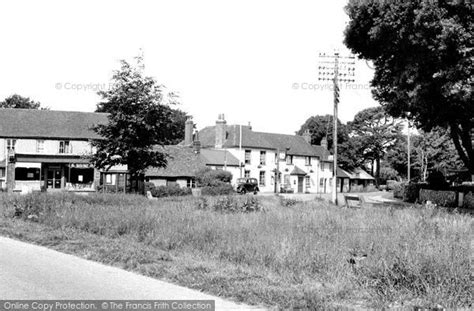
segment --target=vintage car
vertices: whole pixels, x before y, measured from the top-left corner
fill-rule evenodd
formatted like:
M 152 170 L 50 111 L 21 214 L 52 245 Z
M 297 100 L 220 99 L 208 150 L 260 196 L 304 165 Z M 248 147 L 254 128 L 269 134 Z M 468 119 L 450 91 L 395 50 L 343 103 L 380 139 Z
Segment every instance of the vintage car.
M 238 178 L 237 180 L 237 184 L 236 191 L 241 194 L 252 193 L 257 194 L 259 191 L 257 178 Z

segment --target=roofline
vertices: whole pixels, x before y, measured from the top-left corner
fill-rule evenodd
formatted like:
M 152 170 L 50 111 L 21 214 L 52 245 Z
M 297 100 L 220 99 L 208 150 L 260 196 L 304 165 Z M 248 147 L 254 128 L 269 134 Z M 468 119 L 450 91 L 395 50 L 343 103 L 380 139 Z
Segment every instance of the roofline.
M 102 140 L 105 138 L 99 137 L 95 138 L 85 137 L 69 137 L 63 136 L 65 137 L 59 136 L 27 136 L 23 135 L 19 134 L 21 135 L 14 135 L 16 136 L 10 135 L 0 135 L 0 139 L 4 138 L 7 139 L 36 139 L 63 140 L 74 140 L 83 141 L 98 140 Z

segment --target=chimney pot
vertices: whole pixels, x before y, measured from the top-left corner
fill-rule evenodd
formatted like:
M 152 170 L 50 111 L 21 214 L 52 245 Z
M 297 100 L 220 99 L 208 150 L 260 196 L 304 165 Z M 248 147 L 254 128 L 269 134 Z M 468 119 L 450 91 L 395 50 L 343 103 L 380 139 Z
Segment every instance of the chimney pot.
M 216 121 L 215 130 L 215 148 L 219 149 L 223 147 L 226 137 L 226 123 L 227 123 L 225 119 L 224 114 L 219 114 L 218 116 L 218 120 Z
M 194 125 L 192 119 L 191 120 L 190 118 L 186 120 L 185 125 L 185 135 L 184 144 L 188 146 L 192 145 L 193 137 L 193 131 Z

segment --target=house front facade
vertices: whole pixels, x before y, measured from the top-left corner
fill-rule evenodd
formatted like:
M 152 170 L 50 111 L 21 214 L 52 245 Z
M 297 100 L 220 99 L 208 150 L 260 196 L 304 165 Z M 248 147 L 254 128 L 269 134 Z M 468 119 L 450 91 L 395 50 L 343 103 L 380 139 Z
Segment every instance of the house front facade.
M 315 146 L 310 144 L 310 134 L 306 132 L 304 136 L 257 132 L 253 131 L 250 126 L 234 125 L 228 125 L 222 114 L 218 118 L 215 125 L 204 128 L 199 132 L 199 139 L 203 149 L 225 150 L 238 159 L 239 163 L 237 174 L 234 178 L 243 177 L 257 178 L 261 192 L 274 192 L 315 193 L 331 193 L 333 175 L 331 163 L 328 162 L 329 152 L 325 146 Z
M 92 130 L 93 126 L 107 123 L 107 115 L 102 113 L 17 109 L 0 109 L 0 163 L 0 187 L 4 190 L 17 192 L 46 191 L 96 191 L 99 186 L 118 186 L 121 182 L 125 188 L 126 180 L 126 168 L 113 168 L 103 174 L 92 165 L 87 157 L 93 152 L 90 140 L 101 138 Z

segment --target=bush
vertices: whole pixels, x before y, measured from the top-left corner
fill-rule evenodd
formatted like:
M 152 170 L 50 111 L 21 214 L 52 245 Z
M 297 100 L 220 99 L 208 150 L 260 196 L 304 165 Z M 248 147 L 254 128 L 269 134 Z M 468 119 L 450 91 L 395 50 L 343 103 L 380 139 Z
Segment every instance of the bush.
M 176 184 L 176 185 L 163 186 L 153 187 L 155 188 L 150 188 L 151 194 L 155 197 L 163 197 L 180 196 L 192 195 L 192 190 L 189 188 L 185 187 L 181 188 L 180 186 Z
M 208 209 L 219 212 L 238 213 L 245 213 L 261 211 L 263 210 L 262 206 L 260 202 L 257 197 L 251 196 L 242 196 L 228 195 L 226 196 L 222 196 L 214 199 L 203 197 L 199 198 L 196 205 L 197 209 L 209 210 Z
M 404 185 L 404 184 L 400 182 L 398 183 L 393 183 L 391 187 L 393 187 L 393 196 L 396 198 L 403 199 Z
M 465 195 L 463 203 L 463 208 L 472 209 L 474 209 L 474 196 L 473 192 L 470 192 Z
M 425 188 L 426 188 L 426 184 L 422 183 L 409 183 L 403 185 L 403 201 L 411 203 L 414 203 L 418 201 L 420 189 Z
M 201 170 L 196 173 L 196 180 L 199 187 L 215 186 L 219 186 L 222 184 L 229 184 L 232 179 L 232 175 L 230 172 L 221 170 L 213 170 L 209 168 L 206 168 Z
M 214 186 L 206 186 L 201 188 L 201 194 L 204 195 L 212 196 L 225 195 L 229 195 L 234 193 L 234 190 L 231 184 L 222 183 Z
M 439 206 L 448 207 L 457 207 L 457 193 L 454 191 L 428 190 L 430 189 L 420 189 L 419 201 L 423 203 L 429 201 Z

